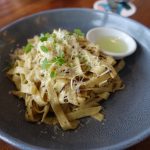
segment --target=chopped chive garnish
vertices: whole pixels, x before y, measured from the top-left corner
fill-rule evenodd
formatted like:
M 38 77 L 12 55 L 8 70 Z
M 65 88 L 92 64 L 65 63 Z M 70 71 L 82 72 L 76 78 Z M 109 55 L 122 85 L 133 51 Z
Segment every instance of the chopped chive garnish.
M 47 33 L 43 34 L 41 34 L 40 41 L 43 42 L 48 40 L 48 38 L 56 39 L 54 38 L 56 38 L 56 34 L 52 33 L 53 34 Z
M 42 69 L 47 70 L 52 64 L 56 64 L 60 66 L 62 66 L 65 62 L 63 54 L 62 56 L 58 56 L 54 57 L 51 61 L 47 60 L 47 58 L 46 58 L 43 60 L 41 65 Z
M 48 38 L 44 36 L 42 37 L 40 37 L 40 41 L 42 42 L 47 41 Z
M 56 76 L 57 75 L 55 71 L 52 71 L 50 74 L 51 79 L 52 78 L 55 78 Z
M 52 63 L 55 63 L 59 65 L 60 66 L 62 66 L 65 62 L 64 57 L 62 56 L 56 56 L 58 57 L 54 57 L 52 60 Z
M 84 33 L 79 29 L 74 29 L 74 33 L 75 33 L 80 36 L 84 36 Z
M 29 43 L 24 47 L 23 48 L 24 52 L 26 53 L 30 52 L 33 47 L 33 45 Z
M 51 63 L 50 61 L 49 61 L 45 58 L 42 62 L 41 66 L 42 68 L 42 69 L 46 70 L 50 67 Z
M 48 52 L 48 48 L 44 46 L 42 46 L 40 47 L 42 51 L 47 53 Z
M 43 34 L 46 35 L 44 36 L 48 38 L 52 35 L 51 34 L 47 32 L 48 33 Z
M 53 34 L 52 32 L 51 37 L 55 39 L 56 38 L 56 34 L 54 32 Z

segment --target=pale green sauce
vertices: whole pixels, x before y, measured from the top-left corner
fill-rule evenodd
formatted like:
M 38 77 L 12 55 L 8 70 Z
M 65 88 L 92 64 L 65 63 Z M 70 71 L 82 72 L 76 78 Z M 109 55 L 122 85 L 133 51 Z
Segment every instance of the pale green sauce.
M 109 36 L 104 36 L 100 38 L 96 41 L 96 45 L 97 43 L 101 49 L 106 51 L 111 52 L 119 53 L 127 51 L 127 45 L 124 41 L 117 37 Z

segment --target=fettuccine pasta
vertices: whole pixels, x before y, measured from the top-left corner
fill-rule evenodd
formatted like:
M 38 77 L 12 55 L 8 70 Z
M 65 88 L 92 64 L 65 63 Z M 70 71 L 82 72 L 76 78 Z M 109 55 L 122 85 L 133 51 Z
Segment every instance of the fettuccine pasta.
M 28 40 L 27 45 L 14 51 L 11 55 L 12 61 L 12 66 L 7 73 L 8 77 L 15 83 L 17 90 L 11 92 L 13 94 L 20 98 L 24 99 L 26 108 L 25 116 L 28 121 L 37 122 L 42 122 L 48 124 L 58 124 L 65 130 L 78 128 L 79 123 L 79 119 L 85 117 L 90 116 L 100 121 L 105 117 L 101 114 L 102 108 L 100 105 L 101 100 L 107 100 L 111 93 L 123 88 L 124 86 L 118 74 L 118 73 L 124 66 L 124 61 L 122 60 L 118 62 L 111 57 L 103 54 L 100 50 L 98 46 L 87 41 L 82 33 L 79 29 L 75 29 L 72 33 L 65 30 L 58 29 L 60 30 L 54 30 L 53 33 L 45 33 Z

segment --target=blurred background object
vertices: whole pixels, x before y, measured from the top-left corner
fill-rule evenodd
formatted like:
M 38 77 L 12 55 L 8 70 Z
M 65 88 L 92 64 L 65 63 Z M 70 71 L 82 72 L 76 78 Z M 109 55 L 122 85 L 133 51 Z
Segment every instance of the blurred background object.
M 115 13 L 125 17 L 127 17 L 131 16 L 136 13 L 136 7 L 132 1 L 130 0 L 99 0 L 95 2 L 93 6 L 94 9 L 99 10 L 105 12 L 111 13 Z
M 82 8 L 93 8 L 94 3 L 98 0 L 0 0 L 0 18 L 1 16 L 0 27 L 1 27 L 24 16 L 30 15 L 32 14 L 40 11 L 58 8 L 79 7 Z M 149 27 L 150 27 L 149 21 L 150 15 L 149 11 L 150 5 L 150 0 L 131 0 L 131 2 L 135 5 L 137 9 L 136 13 L 131 16 L 131 18 L 136 20 L 140 22 Z M 118 0 L 116 1 L 122 2 L 122 0 Z M 129 0 L 125 0 L 127 1 Z

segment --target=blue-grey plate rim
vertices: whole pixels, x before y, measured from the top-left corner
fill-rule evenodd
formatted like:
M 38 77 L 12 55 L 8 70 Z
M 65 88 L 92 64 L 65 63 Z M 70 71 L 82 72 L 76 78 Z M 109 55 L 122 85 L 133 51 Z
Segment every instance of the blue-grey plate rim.
M 148 129 L 134 137 L 122 142 L 102 148 L 101 147 L 100 150 L 117 150 L 124 149 L 134 145 L 144 140 L 145 139 L 150 136 L 150 126 Z M 54 9 L 42 11 L 28 16 L 22 17 L 21 18 L 16 20 L 9 24 L 1 28 L 0 31 L 1 32 L 6 29 L 22 21 L 32 17 L 35 16 L 42 14 L 49 13 L 47 12 L 68 11 L 68 12 L 71 11 L 75 10 L 82 11 L 89 11 L 93 12 L 94 11 L 98 13 L 105 13 L 100 11 L 87 8 L 60 8 L 58 9 Z M 45 148 L 43 148 L 36 146 L 31 145 L 13 137 L 5 133 L 0 129 L 0 139 L 14 146 L 14 147 L 26 150 L 30 150 L 34 149 L 45 150 Z M 126 17 L 119 16 L 120 17 L 135 23 L 144 28 L 148 31 L 150 32 L 149 28 L 138 22 L 129 18 L 124 18 Z M 119 15 L 113 13 L 110 15 L 114 15 L 117 16 Z M 99 149 L 100 148 L 97 148 L 95 149 L 92 150 L 99 150 Z

